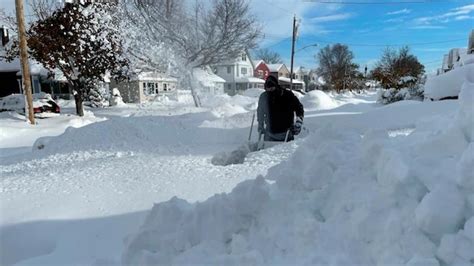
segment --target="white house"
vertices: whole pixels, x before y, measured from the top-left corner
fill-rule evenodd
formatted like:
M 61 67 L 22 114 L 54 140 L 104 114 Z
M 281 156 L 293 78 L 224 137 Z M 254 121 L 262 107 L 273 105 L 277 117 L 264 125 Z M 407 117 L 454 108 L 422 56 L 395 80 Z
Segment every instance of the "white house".
M 223 94 L 224 92 L 224 87 L 226 82 L 227 81 L 213 73 L 213 71 L 209 68 L 211 67 L 206 67 L 202 68 L 197 68 L 193 69 L 193 75 L 195 79 L 199 82 L 201 89 L 202 92 L 210 94 Z
M 215 65 L 214 68 L 217 75 L 222 78 L 226 81 L 224 91 L 229 94 L 232 95 L 238 94 L 245 90 L 252 88 L 263 88 L 265 80 L 254 77 L 254 67 L 248 52 L 243 52 L 239 57 L 234 60 Z
M 155 99 L 159 95 L 171 95 L 176 93 L 178 80 L 176 78 L 160 72 L 142 72 L 131 76 L 127 80 L 119 81 L 111 80 L 109 88 L 117 88 L 122 96 L 124 102 L 131 103 L 143 103 Z
M 470 80 L 474 75 L 474 53 L 471 52 L 470 47 L 472 44 L 472 37 L 474 32 L 473 30 L 470 34 L 467 48 L 452 48 L 447 55 L 444 55 L 442 67 L 438 72 L 438 75 L 428 77 L 425 83 L 424 90 L 424 95 L 426 99 L 435 100 L 452 99 L 456 99 L 465 80 Z

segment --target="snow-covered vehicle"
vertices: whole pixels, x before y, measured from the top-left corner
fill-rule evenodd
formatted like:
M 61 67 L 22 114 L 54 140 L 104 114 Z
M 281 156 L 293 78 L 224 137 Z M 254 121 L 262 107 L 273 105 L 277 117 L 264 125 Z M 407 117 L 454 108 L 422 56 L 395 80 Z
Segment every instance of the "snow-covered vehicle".
M 33 94 L 33 110 L 35 114 L 48 112 L 51 113 L 60 113 L 60 107 L 52 98 L 50 94 L 42 93 L 38 94 Z M 25 107 L 25 96 L 22 94 L 11 94 L 0 99 L 0 112 L 7 111 L 15 111 L 20 113 L 24 113 Z

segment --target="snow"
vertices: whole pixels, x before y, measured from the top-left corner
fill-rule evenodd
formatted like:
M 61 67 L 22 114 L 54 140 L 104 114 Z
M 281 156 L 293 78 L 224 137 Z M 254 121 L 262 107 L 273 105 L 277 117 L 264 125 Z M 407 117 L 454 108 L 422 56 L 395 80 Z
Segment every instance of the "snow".
M 305 106 L 304 135 L 293 141 L 256 152 L 240 151 L 246 155 L 238 164 L 220 166 L 229 162 L 218 154 L 236 149 L 247 143 L 250 125 L 261 89 L 253 89 L 236 96 L 220 95 L 202 98 L 203 108 L 194 108 L 189 95 L 181 93 L 176 99 L 165 99 L 142 105 L 127 104 L 89 111 L 83 119 L 70 115 L 75 107 L 69 102 L 60 103 L 65 112 L 57 117 L 40 120 L 36 126 L 28 125 L 21 116 L 10 113 L 0 113 L 0 176 L 0 243 L 2 250 L 1 265 L 191 265 L 469 265 L 474 260 L 474 197 L 473 192 L 474 130 L 473 126 L 474 83 L 464 82 L 458 100 L 433 102 L 403 101 L 383 106 L 375 104 L 377 91 L 338 94 L 314 91 L 298 96 Z M 255 124 L 252 140 L 256 142 Z
M 430 99 L 438 100 L 442 98 L 447 97 L 458 96 L 461 90 L 462 85 L 466 81 L 474 82 L 474 64 L 467 64 L 463 66 L 455 68 L 449 71 L 438 76 L 430 76 L 427 80 L 425 86 L 425 98 Z
M 247 264 L 357 264 L 369 265 L 379 264 L 439 265 L 437 258 L 447 262 L 470 262 L 472 240 L 455 239 L 448 245 L 440 244 L 440 240 L 447 235 L 460 232 L 467 215 L 472 216 L 472 210 L 468 213 L 464 203 L 469 194 L 453 184 L 450 175 L 437 176 L 437 180 L 425 179 L 423 175 L 456 170 L 456 162 L 468 148 L 468 136 L 452 134 L 458 129 L 463 130 L 465 121 L 458 119 L 446 126 L 442 121 L 427 126 L 424 117 L 421 123 L 416 122 L 402 124 L 398 121 L 386 121 L 378 131 L 369 127 L 343 130 L 337 125 L 322 122 L 317 127 L 306 119 L 307 127 L 320 128 L 301 142 L 290 159 L 270 169 L 268 175 L 241 183 L 230 194 L 218 194 L 203 202 L 191 203 L 177 199 L 155 205 L 139 230 L 128 238 L 122 262 L 126 265 L 183 264 L 191 263 L 236 265 Z M 371 111 L 382 116 L 381 110 L 389 110 L 392 114 L 400 107 L 415 110 L 437 108 L 434 104 L 409 102 L 391 105 Z M 462 141 L 454 143 L 455 147 L 444 151 L 436 150 L 437 145 L 427 150 L 423 149 L 435 139 L 445 139 L 462 137 Z M 414 125 L 416 130 L 406 136 L 389 138 L 387 131 L 395 126 L 402 128 Z M 452 259 L 438 255 L 448 253 L 445 247 L 460 246 L 455 252 L 463 254 Z M 472 101 L 460 100 L 461 108 L 448 116 L 458 115 L 471 105 Z M 465 85 L 463 91 L 471 90 L 471 85 Z M 274 184 L 267 183 L 265 179 L 275 180 Z M 433 134 L 432 126 L 439 130 Z M 371 120 L 369 125 L 379 120 Z
M 193 71 L 193 76 L 200 82 L 205 86 L 215 86 L 215 83 L 225 83 L 226 81 L 212 72 L 210 68 L 204 68 L 206 69 L 198 68 L 194 68 Z
M 306 97 L 304 97 L 304 100 L 302 104 L 305 106 L 305 109 L 310 110 L 321 110 L 332 109 L 338 106 L 337 102 L 327 94 L 320 90 L 314 90 L 309 92 L 308 92 Z

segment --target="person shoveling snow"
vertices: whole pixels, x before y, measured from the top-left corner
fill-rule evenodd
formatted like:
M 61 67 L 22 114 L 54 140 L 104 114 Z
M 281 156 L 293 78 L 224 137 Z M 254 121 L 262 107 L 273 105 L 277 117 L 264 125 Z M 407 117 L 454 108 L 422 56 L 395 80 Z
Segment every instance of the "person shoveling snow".
M 303 106 L 296 96 L 289 90 L 283 89 L 279 86 L 278 81 L 275 77 L 269 76 L 265 83 L 265 91 L 260 96 L 258 104 L 257 112 L 258 128 L 259 134 L 264 134 L 264 141 L 288 141 L 293 140 L 295 135 L 298 135 L 301 131 L 304 115 L 304 110 Z M 296 114 L 296 123 L 295 120 L 295 112 Z
M 252 119 L 252 124 L 250 128 L 249 141 L 235 150 L 230 152 L 222 152 L 215 155 L 211 160 L 211 164 L 218 165 L 240 164 L 244 162 L 245 158 L 248 153 L 256 151 L 273 146 L 282 142 L 294 140 L 294 136 L 301 132 L 304 115 L 304 110 L 303 106 L 296 96 L 289 90 L 284 89 L 279 86 L 278 81 L 275 77 L 269 76 L 265 83 L 265 91 L 260 95 L 258 104 L 257 113 L 259 139 L 257 143 L 252 143 L 251 139 L 254 117 Z

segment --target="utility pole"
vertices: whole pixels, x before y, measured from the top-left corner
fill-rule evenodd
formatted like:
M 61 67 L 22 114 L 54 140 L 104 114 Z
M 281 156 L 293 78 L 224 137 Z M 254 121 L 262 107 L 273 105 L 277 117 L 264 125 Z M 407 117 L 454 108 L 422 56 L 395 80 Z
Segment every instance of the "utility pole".
M 24 13 L 23 0 L 15 0 L 16 8 L 16 13 L 18 28 L 18 32 L 20 44 L 20 58 L 22 70 L 22 76 L 24 92 L 26 96 L 26 106 L 28 110 L 28 118 L 31 124 L 35 125 L 35 120 L 33 111 L 32 96 L 31 81 L 28 60 L 27 42 L 26 38 Z M 26 109 L 25 112 L 26 115 Z
M 295 52 L 294 50 L 296 35 L 296 15 L 294 15 L 293 26 L 292 42 L 291 59 L 290 76 L 290 90 L 293 90 L 293 75 L 294 57 Z

